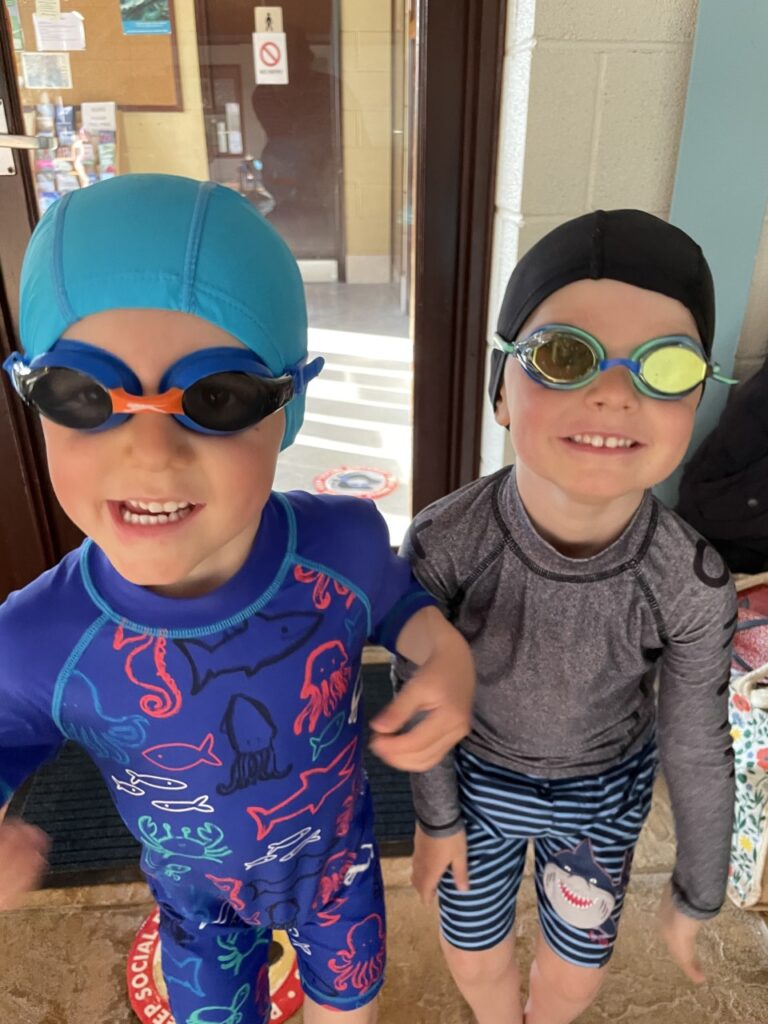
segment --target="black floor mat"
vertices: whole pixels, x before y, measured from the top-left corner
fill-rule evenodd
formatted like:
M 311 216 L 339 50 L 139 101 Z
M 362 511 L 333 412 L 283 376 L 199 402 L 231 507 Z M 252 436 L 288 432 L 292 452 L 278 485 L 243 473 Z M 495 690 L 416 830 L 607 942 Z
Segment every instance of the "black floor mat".
M 141 877 L 138 866 L 139 845 L 123 825 L 100 774 L 90 759 L 75 744 L 67 744 L 56 760 L 46 765 L 21 788 L 11 802 L 10 812 L 44 829 L 51 836 L 50 870 L 45 883 L 46 887 L 94 884 L 134 880 Z M 410 853 L 414 818 L 408 776 L 390 768 L 366 750 L 365 765 L 370 779 L 376 815 L 376 833 L 383 854 L 391 856 Z M 363 669 L 365 710 L 367 721 L 389 701 L 391 692 L 388 665 L 370 665 Z

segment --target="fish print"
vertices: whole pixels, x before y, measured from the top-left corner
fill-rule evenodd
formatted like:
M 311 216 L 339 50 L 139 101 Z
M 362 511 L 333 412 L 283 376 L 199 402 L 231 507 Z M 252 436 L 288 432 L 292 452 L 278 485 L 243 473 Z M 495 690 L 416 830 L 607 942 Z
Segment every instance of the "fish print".
M 170 791 L 183 790 L 187 788 L 187 783 L 180 780 L 138 773 L 126 767 L 125 771 L 128 779 L 118 779 L 115 775 L 111 776 L 117 790 L 128 795 L 137 797 L 146 795 L 146 789 L 156 789 Z
M 312 761 L 315 762 L 324 749 L 333 745 L 338 738 L 342 730 L 345 719 L 345 712 L 339 712 L 325 727 L 319 737 L 310 737 L 310 745 L 312 749 Z
M 112 775 L 111 777 L 117 790 L 128 795 L 137 797 L 145 795 L 145 790 L 125 780 L 119 779 Z
M 174 801 L 152 800 L 152 806 L 162 811 L 173 813 L 183 813 L 191 811 L 196 811 L 202 813 L 212 813 L 215 808 L 208 803 L 208 796 L 205 794 L 192 800 L 178 801 Z
M 143 756 L 152 763 L 168 771 L 186 771 L 203 764 L 219 767 L 223 764 L 213 751 L 214 738 L 212 733 L 208 733 L 199 745 L 180 742 L 156 745 L 143 751 Z
M 292 858 L 306 845 L 320 841 L 321 837 L 321 830 L 307 826 L 286 838 L 269 844 L 267 854 L 244 864 L 245 870 L 250 870 L 254 867 L 277 860 L 284 862 Z
M 146 774 L 138 773 L 128 767 L 125 771 L 133 785 L 153 789 L 173 791 L 183 790 L 187 788 L 187 783 L 177 779 L 169 778 Z
M 174 640 L 175 644 L 189 663 L 192 675 L 191 694 L 197 695 L 212 681 L 223 676 L 241 673 L 250 679 L 264 668 L 282 660 L 301 648 L 312 636 L 319 627 L 323 617 L 320 612 L 291 612 L 277 615 L 257 613 L 237 631 L 231 630 L 215 643 L 210 643 L 200 640 Z M 255 626 L 254 645 L 258 644 L 259 660 L 254 664 L 236 664 L 222 665 L 222 650 L 234 637 L 243 635 L 247 629 Z

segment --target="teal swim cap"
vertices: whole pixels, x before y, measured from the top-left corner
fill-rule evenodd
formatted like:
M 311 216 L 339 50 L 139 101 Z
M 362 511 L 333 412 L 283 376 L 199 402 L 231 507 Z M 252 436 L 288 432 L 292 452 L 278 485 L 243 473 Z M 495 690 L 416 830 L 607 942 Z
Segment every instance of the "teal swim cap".
M 224 329 L 257 354 L 275 376 L 307 356 L 307 316 L 303 285 L 296 261 L 280 236 L 246 199 L 224 186 L 171 175 L 129 173 L 65 195 L 46 211 L 30 238 L 22 269 L 20 335 L 25 352 L 31 359 L 50 349 L 73 323 L 91 314 L 111 309 L 168 309 L 196 315 Z M 304 419 L 304 395 L 297 396 L 285 407 L 286 425 L 282 448 L 292 443 Z

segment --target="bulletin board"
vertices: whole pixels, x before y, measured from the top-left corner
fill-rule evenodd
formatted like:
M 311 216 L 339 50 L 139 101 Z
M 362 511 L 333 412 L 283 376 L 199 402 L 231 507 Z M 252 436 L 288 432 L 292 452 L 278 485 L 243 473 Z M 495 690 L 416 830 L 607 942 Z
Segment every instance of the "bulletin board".
M 61 91 L 64 103 L 76 105 L 82 102 L 108 100 L 116 102 L 121 110 L 154 110 L 177 111 L 183 109 L 172 1 L 169 5 L 171 22 L 171 34 L 126 35 L 123 31 L 119 0 L 61 0 L 62 13 L 77 11 L 84 17 L 86 50 L 70 52 L 73 88 Z M 26 49 L 33 50 L 35 42 L 35 33 L 32 15 L 35 8 L 34 0 L 20 0 L 19 7 Z M 24 90 L 24 98 L 31 97 L 35 103 L 39 90 Z

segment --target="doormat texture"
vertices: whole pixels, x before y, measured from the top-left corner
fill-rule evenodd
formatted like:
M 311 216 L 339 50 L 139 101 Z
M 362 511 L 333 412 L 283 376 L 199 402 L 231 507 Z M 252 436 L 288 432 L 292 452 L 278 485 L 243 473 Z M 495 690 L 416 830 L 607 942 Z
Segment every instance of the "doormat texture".
M 141 878 L 138 863 L 140 846 L 126 829 L 115 809 L 106 786 L 92 761 L 75 744 L 66 744 L 57 759 L 41 768 L 18 792 L 11 802 L 10 813 L 39 826 L 51 836 L 50 871 L 44 883 L 45 887 L 55 887 L 132 881 Z M 376 816 L 376 833 L 383 856 L 410 854 L 414 819 L 408 776 L 392 769 L 376 758 L 366 748 L 365 763 L 371 785 Z M 364 699 L 367 722 L 389 701 L 391 693 L 388 665 L 366 665 L 363 669 Z

